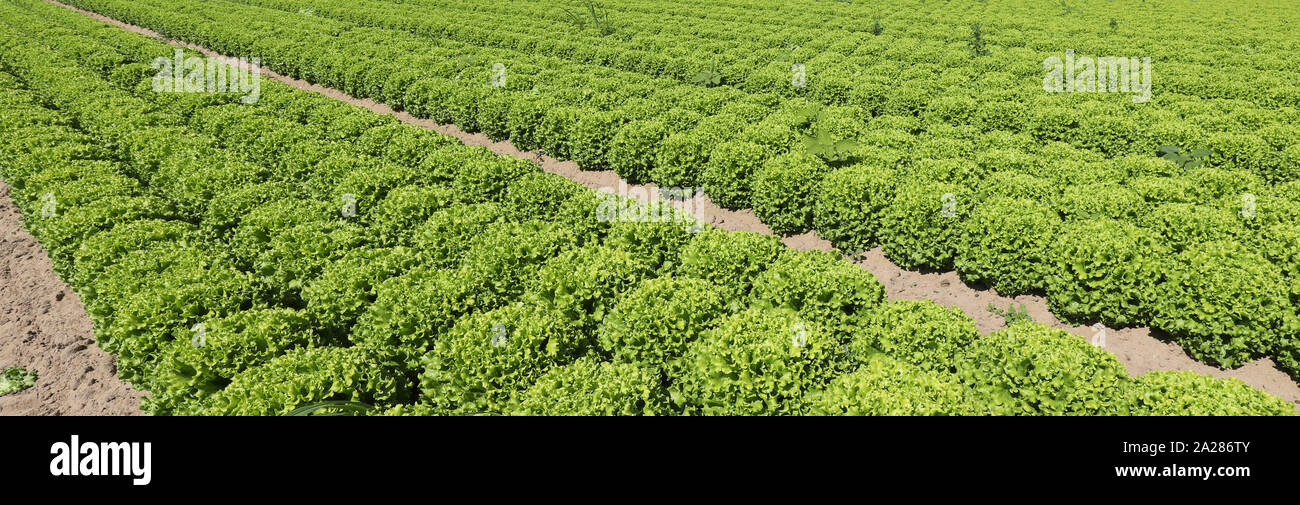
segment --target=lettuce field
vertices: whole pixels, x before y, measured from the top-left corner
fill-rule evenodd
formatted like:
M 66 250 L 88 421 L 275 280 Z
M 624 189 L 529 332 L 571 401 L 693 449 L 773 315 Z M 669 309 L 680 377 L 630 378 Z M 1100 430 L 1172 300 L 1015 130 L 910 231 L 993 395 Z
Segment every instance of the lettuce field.
M 82 299 L 98 347 L 116 357 L 118 377 L 145 393 L 140 409 L 152 415 L 263 415 L 338 413 L 372 415 L 1296 415 L 1297 405 L 1245 382 L 1180 369 L 1131 374 L 1115 352 L 1047 323 L 1011 318 L 1001 330 L 981 332 L 970 314 L 926 299 L 899 299 L 852 257 L 876 249 L 903 270 L 957 273 L 965 284 L 1003 296 L 1040 295 L 1056 318 L 1076 326 L 1145 327 L 1201 364 L 1226 371 L 1263 359 L 1300 381 L 1300 36 L 1300 5 L 1282 0 L 907 0 L 886 2 L 817 0 L 510 0 L 63 0 L 0 0 L 0 177 L 56 272 Z M 285 82 L 294 78 L 595 171 L 611 171 L 628 184 L 686 192 L 761 220 L 764 230 L 730 230 L 694 215 L 676 199 L 643 199 L 597 189 L 519 158 Z M 814 231 L 834 250 L 795 250 L 781 239 Z M 162 39 L 123 29 L 88 13 L 156 32 Z

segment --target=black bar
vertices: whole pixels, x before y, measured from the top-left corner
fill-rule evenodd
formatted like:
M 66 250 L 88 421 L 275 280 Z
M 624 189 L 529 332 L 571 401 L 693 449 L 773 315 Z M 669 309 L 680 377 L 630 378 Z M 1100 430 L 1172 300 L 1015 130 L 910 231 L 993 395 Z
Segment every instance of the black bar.
M 525 490 L 524 483 L 584 489 L 593 478 L 607 485 L 637 486 L 640 492 L 655 493 L 667 482 L 723 489 L 784 483 L 814 494 L 834 494 L 837 489 L 917 483 L 934 487 L 926 492 L 958 492 L 949 486 L 1011 490 L 1087 487 L 1199 490 L 1204 488 L 1288 485 L 1297 471 L 1295 420 L 1268 418 L 705 418 L 368 418 L 10 418 L 0 422 L 7 439 L 0 469 L 6 495 L 23 488 L 155 494 L 228 485 L 296 493 L 345 487 L 375 489 L 433 486 L 429 491 L 449 498 L 442 489 L 492 489 L 504 486 Z M 52 476 L 52 444 L 69 443 L 74 433 L 80 442 L 150 442 L 150 483 L 133 486 L 131 476 Z M 1249 467 L 1249 477 L 1116 477 L 1116 466 L 1149 466 L 1158 468 Z M 1176 441 L 1185 444 L 1181 453 L 1174 453 Z M 1208 448 L 1234 452 L 1195 452 Z M 1163 451 L 1154 456 L 1138 450 Z

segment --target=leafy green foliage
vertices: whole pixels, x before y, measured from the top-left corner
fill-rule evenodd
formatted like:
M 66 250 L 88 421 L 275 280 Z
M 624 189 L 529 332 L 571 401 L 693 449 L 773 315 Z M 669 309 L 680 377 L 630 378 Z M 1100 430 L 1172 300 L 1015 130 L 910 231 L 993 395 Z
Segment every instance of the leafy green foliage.
M 137 381 L 148 377 L 154 370 L 162 348 L 174 340 L 177 329 L 188 328 L 207 318 L 230 314 L 250 307 L 255 297 L 255 289 L 249 278 L 225 263 L 211 259 L 211 254 L 201 250 L 177 249 L 148 249 L 131 252 L 107 269 L 85 296 L 96 300 L 86 305 L 97 325 L 96 334 L 99 345 L 107 351 L 117 353 L 119 374 L 127 381 Z
M 504 218 L 504 211 L 499 205 L 490 203 L 459 206 L 453 206 L 436 212 L 422 225 L 414 231 L 412 239 L 413 246 L 431 264 L 448 267 L 459 264 L 461 258 L 475 236 L 488 225 Z
M 500 222 L 492 223 L 472 240 L 462 260 L 461 268 L 490 294 L 505 299 L 512 299 L 521 296 L 542 265 L 559 254 L 579 246 L 579 238 L 568 228 L 560 224 L 543 221 L 532 220 L 520 222 Z
M 727 302 L 721 289 L 704 280 L 691 278 L 677 278 L 669 276 L 648 280 L 621 297 L 597 330 L 599 348 L 619 362 L 637 363 L 656 368 L 679 369 L 678 359 L 684 353 L 687 346 L 703 332 L 713 327 L 718 319 L 727 312 Z
M 778 238 L 750 232 L 728 232 L 710 229 L 697 234 L 681 251 L 677 275 L 685 277 L 692 277 L 707 280 L 725 290 L 729 300 L 739 298 L 748 294 L 756 277 L 784 252 L 784 246 Z
M 581 107 L 573 106 L 564 106 L 549 109 L 544 112 L 536 128 L 536 133 L 539 147 L 547 154 L 559 159 L 566 159 L 571 158 L 570 143 L 571 131 L 574 126 L 587 110 Z
M 470 160 L 458 169 L 452 182 L 452 189 L 467 199 L 494 200 L 501 196 L 511 181 L 531 173 L 539 172 L 540 168 L 532 162 L 521 159 L 494 156 Z
M 1050 180 L 1025 173 L 1016 171 L 998 171 L 994 168 L 987 168 L 996 171 L 980 181 L 974 195 L 981 201 L 985 201 L 998 198 L 1008 198 L 1030 200 L 1041 203 L 1048 200 L 1056 194 L 1056 189 Z
M 512 399 L 508 412 L 513 415 L 568 416 L 614 416 L 661 415 L 671 413 L 667 395 L 657 370 L 629 363 L 600 362 L 590 358 L 581 358 L 571 363 L 551 368 L 526 390 Z
M 378 362 L 359 348 L 320 347 L 292 350 L 260 366 L 249 369 L 235 376 L 227 387 L 206 400 L 198 413 L 204 415 L 229 415 L 252 416 L 285 415 L 300 406 L 332 400 L 345 400 L 377 405 L 400 403 L 410 400 L 410 393 L 401 377 L 393 368 Z
M 0 396 L 15 393 L 31 387 L 35 385 L 37 374 L 33 371 L 27 370 L 20 367 L 13 366 L 6 367 L 0 375 Z
M 766 162 L 760 170 L 754 174 L 751 183 L 752 192 L 751 199 L 755 213 L 778 234 L 801 233 L 812 228 L 817 188 L 828 168 L 824 162 L 810 154 L 790 153 L 773 158 Z
M 334 338 L 343 337 L 357 319 L 376 298 L 378 286 L 387 279 L 400 275 L 413 268 L 417 263 L 417 252 L 401 246 L 392 248 L 378 248 L 364 247 L 345 252 L 343 256 L 324 266 L 320 274 L 302 289 L 302 298 L 306 305 L 305 312 L 309 314 L 321 333 Z
M 460 193 L 448 187 L 411 185 L 393 189 L 365 216 L 370 223 L 371 234 L 377 243 L 387 246 L 411 245 L 412 235 L 418 226 L 428 221 L 434 213 L 462 202 Z
M 1296 415 L 1294 408 L 1288 402 L 1255 389 L 1235 378 L 1218 379 L 1186 371 L 1151 371 L 1136 379 L 1136 385 L 1130 389 L 1135 414 L 1162 416 L 1186 415 L 1207 416 L 1259 416 L 1263 415 L 1292 416 Z
M 617 220 L 611 223 L 604 238 L 603 245 L 616 249 L 620 249 L 642 256 L 650 269 L 657 271 L 671 270 L 675 268 L 680 251 L 691 239 L 693 233 L 703 229 L 704 224 L 696 221 L 694 217 L 673 207 L 664 200 L 657 200 L 645 205 L 637 205 L 629 214 L 644 210 L 646 217 L 627 220 Z
M 227 254 L 234 263 L 240 267 L 249 268 L 258 257 L 269 248 L 272 241 L 282 232 L 300 225 L 315 223 L 338 222 L 341 218 L 338 210 L 323 202 L 315 201 L 303 201 L 287 198 L 267 203 L 254 208 L 240 219 L 229 240 Z
M 929 301 L 898 300 L 885 303 L 873 311 L 862 315 L 858 322 L 858 328 L 849 343 L 850 356 L 859 363 L 866 363 L 873 354 L 882 353 L 892 358 L 911 365 L 936 372 L 949 373 L 958 359 L 979 335 L 973 320 L 957 309 L 944 307 Z
M 278 182 L 265 182 L 263 183 L 237 186 L 218 193 L 209 204 L 198 225 L 209 237 L 227 240 L 244 218 L 258 208 L 271 202 L 286 201 L 295 198 L 295 190 L 291 185 Z M 323 216 L 327 211 L 322 210 Z
M 967 391 L 953 375 L 922 369 L 898 360 L 876 354 L 872 356 L 855 370 L 837 377 L 823 390 L 808 393 L 809 414 L 831 416 L 903 416 L 970 415 L 976 412 L 967 403 Z
M 1214 241 L 1229 240 L 1245 235 L 1245 229 L 1232 212 L 1222 208 L 1184 203 L 1169 203 L 1156 206 L 1149 212 L 1139 218 L 1138 224 L 1162 237 L 1165 244 L 1175 251 L 1181 251 L 1199 244 Z
M 257 182 L 266 176 L 265 169 L 224 152 L 211 150 L 201 150 L 197 152 L 177 152 L 161 162 L 157 171 L 150 180 L 153 191 L 173 203 L 182 215 L 200 215 L 204 213 L 208 204 L 217 193 L 242 182 Z
M 724 76 L 718 71 L 718 67 L 715 60 L 707 69 L 699 71 L 692 77 L 691 82 L 694 84 L 706 87 L 713 87 L 723 85 Z
M 384 281 L 377 286 L 375 300 L 358 319 L 349 338 L 353 344 L 387 356 L 408 369 L 415 369 L 420 359 L 431 347 L 438 337 L 452 327 L 460 316 L 479 310 L 490 309 L 503 303 L 495 297 L 483 296 L 476 282 L 467 273 L 462 271 L 422 267 Z
M 300 312 L 290 309 L 277 308 L 248 310 L 204 321 L 191 328 L 177 328 L 175 341 L 160 362 L 157 377 L 151 389 L 152 397 L 145 404 L 146 409 L 156 415 L 189 413 L 205 399 L 223 388 L 240 372 L 267 362 L 293 348 L 314 346 L 319 340 L 313 333 L 311 321 Z
M 1055 212 L 1036 202 L 1022 199 L 995 198 L 981 203 L 965 222 L 965 233 L 954 262 L 956 269 L 964 279 L 986 283 L 1004 295 L 1020 294 L 1043 288 L 1048 269 L 1047 250 L 1054 239 L 1061 220 Z
M 558 105 L 554 99 L 549 97 L 525 94 L 520 96 L 509 110 L 507 122 L 511 142 L 521 149 L 528 150 L 542 148 L 540 126 L 548 111 Z M 554 155 L 558 153 L 550 153 Z
M 581 356 L 592 344 L 564 314 L 533 304 L 517 303 L 494 310 L 465 316 L 447 331 L 441 332 L 431 349 L 421 360 L 422 372 L 420 379 L 421 401 L 431 405 L 437 412 L 456 413 L 501 412 L 506 409 L 510 397 L 532 384 L 550 367 L 567 363 Z
M 124 255 L 132 251 L 146 249 L 158 244 L 179 244 L 183 247 L 197 244 L 199 238 L 197 228 L 186 222 L 152 219 L 125 222 L 106 230 L 88 236 L 72 254 L 74 269 L 73 273 L 69 278 L 70 283 L 76 286 L 90 285 L 108 268 L 115 263 Z
M 820 236 L 829 240 L 839 249 L 851 254 L 867 250 L 876 244 L 882 215 L 889 204 L 894 190 L 894 173 L 890 170 L 861 165 L 834 170 L 821 181 L 816 197 L 813 210 L 813 222 Z
M 494 141 L 499 141 L 507 139 L 510 133 L 509 126 L 509 112 L 511 107 L 517 99 L 513 92 L 502 90 L 487 95 L 479 106 L 476 121 L 481 131 Z
M 846 366 L 842 349 L 833 337 L 816 324 L 785 311 L 752 308 L 720 321 L 717 327 L 706 332 L 688 347 L 684 360 L 686 367 L 672 391 L 675 402 L 681 403 L 687 412 L 708 415 L 795 415 L 805 413 L 808 407 L 804 392 L 820 390 Z
M 1047 298 L 1053 312 L 1070 321 L 1085 322 L 1098 320 L 1121 325 L 1146 322 L 1157 295 L 1157 286 L 1163 271 L 1161 259 L 1169 256 L 1170 251 L 1153 233 L 1124 222 L 1111 220 L 1066 222 L 1052 247 L 1049 256 L 1054 265 L 1046 279 Z
M 71 258 L 75 251 L 74 247 L 92 234 L 122 220 L 155 219 L 172 219 L 173 209 L 167 202 L 153 197 L 109 196 L 80 206 L 59 210 L 49 218 L 40 217 L 27 223 L 33 233 L 45 243 L 56 244 L 49 248 L 50 258 L 57 272 L 66 274 L 71 268 Z
M 1191 246 L 1163 265 L 1164 276 L 1158 290 L 1152 316 L 1153 324 L 1166 330 L 1193 356 L 1208 363 L 1231 368 L 1272 351 L 1279 335 L 1296 329 L 1296 322 L 1285 315 L 1294 314 L 1280 270 L 1255 252 L 1233 241 L 1216 241 Z
M 577 123 L 573 127 L 570 139 L 571 158 L 579 164 L 584 170 L 602 170 L 610 168 L 610 164 L 606 158 L 606 150 L 622 124 L 622 120 L 614 111 L 603 111 L 583 115 L 577 119 Z
M 950 269 L 963 238 L 964 221 L 970 213 L 973 199 L 966 188 L 957 185 L 935 182 L 924 181 L 899 185 L 892 200 L 881 212 L 879 234 L 883 252 L 895 263 L 906 268 L 919 268 Z
M 1172 162 L 1184 169 L 1192 169 L 1199 168 L 1205 165 L 1210 156 L 1211 151 L 1207 149 L 1197 149 L 1187 152 L 1183 152 L 1178 146 L 1167 145 L 1157 148 L 1161 158 Z
M 613 137 L 606 158 L 611 169 L 631 183 L 641 183 L 649 180 L 654 166 L 659 143 L 668 136 L 669 131 L 665 122 L 661 120 L 638 120 L 624 124 Z
M 1136 191 L 1114 183 L 1096 183 L 1069 187 L 1064 191 L 1057 206 L 1067 220 L 1117 219 L 1127 222 L 1134 222 L 1136 218 L 1148 212 L 1147 204 Z
M 1238 168 L 1260 176 L 1272 182 L 1283 182 L 1289 177 L 1288 171 L 1279 169 L 1281 158 L 1278 151 L 1257 135 L 1217 132 L 1209 135 L 1207 142 L 1209 149 L 1200 150 L 1203 159 L 1208 155 L 1207 164 L 1218 167 Z
M 360 227 L 347 222 L 328 221 L 304 223 L 285 230 L 279 231 L 252 263 L 252 271 L 269 297 L 290 306 L 302 306 L 301 289 L 315 279 L 326 265 L 353 250 L 366 244 L 366 240 Z
M 562 206 L 568 200 L 583 193 L 587 190 L 580 184 L 555 174 L 535 172 L 511 181 L 499 203 L 510 219 L 520 221 L 534 219 L 552 220 L 556 218 Z
M 1285 277 L 1285 282 L 1290 282 L 1290 293 L 1293 306 L 1300 307 L 1300 224 L 1280 223 L 1270 227 L 1262 232 L 1257 243 L 1253 244 L 1265 258 L 1279 267 Z
M 712 146 L 707 137 L 693 130 L 674 133 L 666 137 L 658 146 L 654 163 L 648 172 L 651 179 L 662 186 L 673 187 L 693 187 L 698 185 L 698 178 L 702 168 L 709 161 L 709 152 Z
M 805 153 L 818 157 L 830 164 L 838 164 L 849 160 L 863 145 L 853 139 L 834 139 L 828 131 L 820 131 L 812 135 L 802 138 Z
M 597 3 L 591 0 L 583 0 L 582 4 L 586 12 L 582 14 L 571 11 L 567 8 L 561 7 L 570 22 L 580 30 L 586 29 L 588 21 L 603 36 L 611 35 L 614 31 L 613 25 L 609 22 L 607 10 Z
M 561 203 L 554 218 L 555 222 L 571 228 L 581 243 L 586 244 L 598 243 L 609 229 L 609 221 L 600 219 L 602 215 L 609 215 L 601 211 L 612 207 L 616 208 L 620 205 L 615 197 L 604 192 L 596 192 L 584 190 Z
M 648 267 L 642 259 L 626 251 L 600 246 L 590 246 L 564 252 L 544 263 L 527 288 L 528 299 L 554 311 L 582 328 L 592 330 L 605 318 L 621 293 L 629 290 L 649 274 Z
M 1023 304 L 1017 309 L 1013 304 L 1009 304 L 1006 309 L 1002 309 L 991 303 L 986 306 L 986 311 L 1002 317 L 1006 326 L 1011 326 L 1022 321 L 1032 321 L 1032 317 L 1028 314 L 1026 306 Z
M 975 24 L 970 27 L 971 33 L 970 37 L 968 41 L 968 45 L 971 55 L 975 57 L 987 56 L 991 54 L 991 50 L 988 49 L 983 38 L 982 28 L 980 24 Z
M 958 363 L 957 373 L 968 386 L 974 388 L 981 402 L 994 414 L 1045 415 L 1109 415 L 1129 413 L 1129 408 L 1125 398 L 1132 381 L 1115 356 L 1088 343 L 1081 338 L 1032 322 L 1023 322 L 976 340 Z
M 885 288 L 869 271 L 844 261 L 834 253 L 814 251 L 787 252 L 779 257 L 770 267 L 755 278 L 751 295 L 756 304 L 793 311 L 806 320 L 819 322 L 824 330 L 842 342 L 847 342 L 854 328 L 852 320 L 878 307 L 885 299 Z
M 596 219 L 612 201 L 622 217 L 645 215 L 665 205 L 629 205 L 542 172 L 530 161 L 502 158 L 414 125 L 267 81 L 257 105 L 233 104 L 233 95 L 152 93 L 147 59 L 172 49 L 150 38 L 97 29 L 94 21 L 54 6 L 33 3 L 3 8 L 5 71 L 0 73 L 0 169 L 32 231 L 85 301 L 103 347 L 120 353 L 121 374 L 154 394 L 148 402 L 157 413 L 275 413 L 307 411 L 360 414 L 509 413 L 529 396 L 530 413 L 803 413 L 821 393 L 824 413 L 964 413 L 1048 411 L 1073 383 L 1011 359 L 989 371 L 1028 404 L 977 399 L 999 389 L 978 381 L 957 400 L 942 372 L 964 361 L 970 321 L 939 308 L 866 307 L 880 288 L 867 274 L 830 255 L 787 253 L 778 239 L 687 228 L 685 220 L 611 221 Z M 703 186 L 722 205 L 754 206 L 778 228 L 814 225 L 864 249 L 878 240 L 899 263 L 945 269 L 957 263 L 988 278 L 1041 287 L 1080 312 L 1143 319 L 1142 299 L 1171 300 L 1196 323 L 1224 321 L 1259 331 L 1245 341 L 1294 373 L 1300 355 L 1288 224 L 1300 216 L 1294 203 L 1299 94 L 1270 74 L 1276 62 L 1259 55 L 1259 86 L 1236 86 L 1176 71 L 1158 103 L 1136 108 L 1070 96 L 1016 94 L 1018 77 L 1041 72 L 1034 60 L 1011 56 L 1042 45 L 1041 31 L 1002 29 L 991 35 L 1006 55 L 991 55 L 973 29 L 974 68 L 941 72 L 971 63 L 941 29 L 915 40 L 825 37 L 854 26 L 833 20 L 813 28 L 786 62 L 754 66 L 763 42 L 740 36 L 736 47 L 677 51 L 648 37 L 607 37 L 600 47 L 583 42 L 594 34 L 501 30 L 498 25 L 425 23 L 438 37 L 382 43 L 436 6 L 400 3 L 378 18 L 334 1 L 329 15 L 368 20 L 365 33 L 293 41 L 293 34 L 319 33 L 321 19 L 294 15 L 275 21 L 281 37 L 231 38 L 224 25 L 247 25 L 255 6 L 77 0 L 78 4 L 217 45 L 231 54 L 258 54 L 280 71 L 433 119 L 598 168 L 605 164 L 632 180 Z M 1139 278 L 1207 242 L 1232 239 L 1260 252 L 1226 268 L 1280 301 L 1230 305 L 1257 292 L 1224 282 L 1232 296 L 1201 296 L 1203 278 L 1146 296 Z M 520 301 L 548 314 L 535 327 L 574 345 L 571 352 L 536 360 L 535 348 L 498 359 L 478 342 L 448 337 L 460 324 Z M 907 177 L 899 186 L 852 171 L 779 171 L 760 185 L 758 174 L 780 156 L 875 167 Z M 600 343 L 616 313 L 647 355 L 692 356 L 666 372 L 619 356 L 621 345 Z M 436 346 L 460 342 L 447 352 L 443 403 L 410 404 L 415 384 Z M 791 335 L 791 344 L 856 335 L 857 351 L 828 344 L 817 357 L 771 346 L 789 320 L 805 322 L 822 337 Z M 1149 155 L 1160 145 L 1204 145 L 1211 154 L 1196 168 Z M 1066 236 L 1099 233 L 1119 252 L 1056 240 L 1061 213 Z M 1049 364 L 1074 343 L 1009 348 Z M 1085 380 L 1079 395 L 1108 405 L 1134 401 Z M 507 64 L 512 84 L 502 90 L 479 84 L 486 66 Z M 792 86 L 790 62 L 807 62 L 809 87 Z M 1028 275 L 1037 246 L 1047 236 L 1042 276 Z M 1059 271 L 1084 269 L 1099 289 L 1087 289 Z M 988 202 L 1007 198 L 1039 204 L 994 212 Z M 56 195 L 58 214 L 40 218 L 45 193 Z M 1148 253 L 1141 237 L 1169 246 L 1170 254 Z M 198 323 L 204 324 L 211 345 L 192 346 Z M 1258 213 L 1240 212 L 1246 194 L 1257 197 Z M 686 82 L 703 67 L 711 72 L 703 86 Z M 1005 234 L 967 250 L 988 229 Z M 677 403 L 663 410 L 664 386 L 673 388 Z M 1210 389 L 1233 390 L 1228 383 L 1198 378 Z M 553 287 L 564 292 L 549 303 L 540 294 Z M 1022 376 L 1069 384 L 1053 389 Z M 881 65 L 900 54 L 912 65 Z M 879 349 L 904 363 L 883 363 Z
M 748 207 L 750 203 L 750 176 L 762 167 L 764 159 L 770 155 L 768 149 L 758 144 L 742 140 L 726 142 L 713 149 L 708 162 L 700 176 L 700 181 L 705 191 L 714 203 L 725 208 L 734 209 Z

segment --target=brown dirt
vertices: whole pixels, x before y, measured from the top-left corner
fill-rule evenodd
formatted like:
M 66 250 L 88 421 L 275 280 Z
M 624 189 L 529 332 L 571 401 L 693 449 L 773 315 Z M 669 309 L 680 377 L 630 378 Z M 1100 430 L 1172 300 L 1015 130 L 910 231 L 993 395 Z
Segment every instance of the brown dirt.
M 890 262 L 878 248 L 855 258 L 855 263 L 873 273 L 885 286 L 890 299 L 928 299 L 945 306 L 955 306 L 973 318 L 983 335 L 1004 327 L 1003 318 L 985 310 L 990 303 L 1002 308 L 1024 305 L 1033 319 L 1088 339 L 1096 333 L 1091 327 L 1066 325 L 1050 313 L 1044 298 L 1037 296 L 1004 297 L 991 290 L 967 286 L 954 272 L 928 273 L 904 270 Z M 1300 386 L 1265 357 L 1232 370 L 1223 370 L 1195 361 L 1175 343 L 1152 336 L 1148 328 L 1105 329 L 1107 350 L 1115 354 L 1131 374 L 1137 376 L 1151 370 L 1187 370 L 1219 377 L 1234 377 L 1293 403 L 1300 412 Z M 592 188 L 618 188 L 622 181 L 613 171 L 582 171 L 575 162 L 557 160 L 539 151 L 522 151 L 507 141 L 494 142 L 485 135 L 464 132 L 455 125 L 445 125 L 414 117 L 372 100 L 355 98 L 337 90 L 281 75 L 263 67 L 263 75 L 300 89 L 312 91 L 384 114 L 391 114 L 400 120 L 456 137 L 466 144 L 484 146 L 499 154 L 535 160 L 545 171 L 558 174 Z M 713 204 L 702 194 L 686 204 L 697 217 L 718 227 L 729 230 L 742 230 L 771 234 L 771 230 L 749 210 L 731 211 Z M 100 15 L 47 0 L 53 3 L 125 29 L 217 57 L 222 55 L 199 46 L 165 38 L 151 30 L 117 21 Z M 798 250 L 831 250 L 830 243 L 811 232 L 782 238 L 787 245 Z M 642 187 L 631 184 L 630 188 L 654 189 L 652 184 Z
M 0 368 L 18 366 L 37 372 L 37 382 L 32 388 L 0 397 L 0 415 L 140 415 L 139 405 L 142 394 L 117 377 L 114 357 L 96 347 L 92 332 L 92 324 L 77 294 L 55 275 L 45 251 L 33 236 L 23 228 L 20 213 L 9 197 L 9 186 L 0 181 Z

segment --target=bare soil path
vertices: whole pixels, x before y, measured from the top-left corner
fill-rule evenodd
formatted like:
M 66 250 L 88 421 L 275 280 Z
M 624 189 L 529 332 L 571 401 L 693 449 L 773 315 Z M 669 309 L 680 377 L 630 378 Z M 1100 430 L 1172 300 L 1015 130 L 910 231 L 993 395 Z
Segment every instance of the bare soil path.
M 37 382 L 32 388 L 0 397 L 0 415 L 139 415 L 140 397 L 144 394 L 118 378 L 114 357 L 96 346 L 92 332 L 92 324 L 77 294 L 55 274 L 45 250 L 22 225 L 22 217 L 10 198 L 8 185 L 0 181 L 0 368 L 18 366 L 37 372 Z

